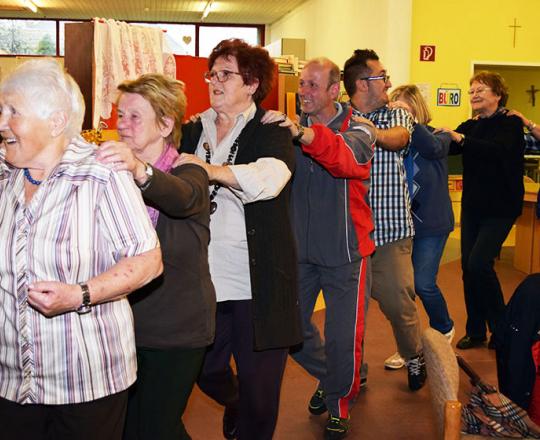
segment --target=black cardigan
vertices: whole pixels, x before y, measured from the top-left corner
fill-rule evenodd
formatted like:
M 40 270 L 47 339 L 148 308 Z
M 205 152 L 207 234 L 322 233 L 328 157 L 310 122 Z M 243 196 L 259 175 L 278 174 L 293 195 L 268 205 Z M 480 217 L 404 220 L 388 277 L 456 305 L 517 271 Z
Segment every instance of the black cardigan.
M 293 346 L 302 341 L 302 336 L 297 287 L 297 266 L 296 249 L 291 226 L 289 202 L 290 196 L 290 181 L 275 199 L 254 202 L 244 205 L 248 247 L 253 306 L 254 350 L 261 350 Z M 259 106 L 254 117 L 243 130 L 239 138 L 239 146 L 235 162 L 237 164 L 251 163 L 262 157 L 274 157 L 283 161 L 292 172 L 294 168 L 294 154 L 290 131 L 275 124 L 263 125 L 260 120 L 265 111 Z M 194 153 L 202 133 L 202 122 L 184 124 L 181 148 L 181 152 Z M 215 215 L 219 217 L 219 209 Z
M 163 349 L 174 348 L 202 348 L 212 343 L 214 337 L 216 300 L 208 266 L 209 220 L 208 177 L 203 168 L 192 164 L 187 164 L 173 169 L 169 175 L 154 168 L 154 175 L 149 186 L 142 194 L 146 203 L 157 208 L 160 212 L 156 228 L 161 247 L 164 267 L 163 274 L 129 296 L 134 315 L 136 343 L 138 347 Z
M 470 119 L 459 125 L 456 131 L 465 135 L 465 140 L 462 146 L 452 141 L 450 148 L 450 154 L 463 154 L 463 182 L 462 209 L 474 214 L 478 218 L 515 218 L 521 215 L 524 192 L 523 179 L 524 167 L 523 162 L 524 140 L 521 120 L 516 116 L 507 116 L 503 109 L 489 118 Z

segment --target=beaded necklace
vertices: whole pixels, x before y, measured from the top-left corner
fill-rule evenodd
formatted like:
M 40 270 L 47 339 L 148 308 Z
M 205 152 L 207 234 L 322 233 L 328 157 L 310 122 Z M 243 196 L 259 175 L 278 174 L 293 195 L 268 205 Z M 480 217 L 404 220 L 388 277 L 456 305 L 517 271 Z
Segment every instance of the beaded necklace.
M 234 162 L 238 148 L 239 140 L 239 135 L 233 143 L 230 148 L 229 155 L 228 153 L 227 161 L 222 164 L 224 166 L 232 165 Z M 217 202 L 214 200 L 221 186 L 219 183 L 215 183 L 209 198 L 210 198 L 210 214 L 212 215 L 217 209 Z M 211 164 L 211 150 L 209 145 L 207 142 L 203 142 L 203 147 L 206 151 L 205 155 L 206 163 Z
M 24 168 L 24 175 L 27 180 L 32 184 L 38 186 L 44 181 L 41 180 L 37 180 L 32 177 L 28 168 Z

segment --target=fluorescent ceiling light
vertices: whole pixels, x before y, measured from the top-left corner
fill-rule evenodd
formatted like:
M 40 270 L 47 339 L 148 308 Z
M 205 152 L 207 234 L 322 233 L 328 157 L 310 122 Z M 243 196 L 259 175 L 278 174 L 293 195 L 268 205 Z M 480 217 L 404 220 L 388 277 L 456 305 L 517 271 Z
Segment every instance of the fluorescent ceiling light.
M 204 20 L 209 14 L 211 10 L 213 2 L 213 0 L 208 0 L 208 1 L 203 11 L 201 20 Z
M 33 13 L 37 13 L 38 8 L 37 7 L 31 0 L 22 0 L 23 5 L 27 8 L 31 10 Z

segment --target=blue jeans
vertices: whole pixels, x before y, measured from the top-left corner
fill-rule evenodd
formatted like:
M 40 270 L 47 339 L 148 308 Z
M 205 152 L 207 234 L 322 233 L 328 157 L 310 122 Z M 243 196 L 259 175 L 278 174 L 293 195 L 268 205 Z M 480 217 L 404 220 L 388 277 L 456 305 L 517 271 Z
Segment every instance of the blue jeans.
M 414 271 L 414 276 L 415 292 L 420 298 L 429 317 L 431 327 L 442 333 L 446 333 L 450 331 L 454 324 L 449 315 L 447 305 L 443 295 L 437 284 L 437 276 L 440 262 L 449 233 L 441 235 L 418 238 L 414 238 L 413 243 L 412 259 Z

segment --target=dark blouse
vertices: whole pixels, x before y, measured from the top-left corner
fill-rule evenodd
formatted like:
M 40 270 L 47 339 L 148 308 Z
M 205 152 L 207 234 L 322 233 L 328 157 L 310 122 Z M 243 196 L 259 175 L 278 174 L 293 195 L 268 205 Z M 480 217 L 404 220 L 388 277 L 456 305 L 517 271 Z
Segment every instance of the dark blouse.
M 487 118 L 470 119 L 460 124 L 456 131 L 465 135 L 465 140 L 462 146 L 452 141 L 450 148 L 450 154 L 463 154 L 463 184 L 462 207 L 480 218 L 490 217 L 501 218 L 516 218 L 521 214 L 524 192 L 523 179 L 524 167 L 523 162 L 524 142 L 522 124 L 521 120 L 516 116 L 507 116 L 504 109 Z

